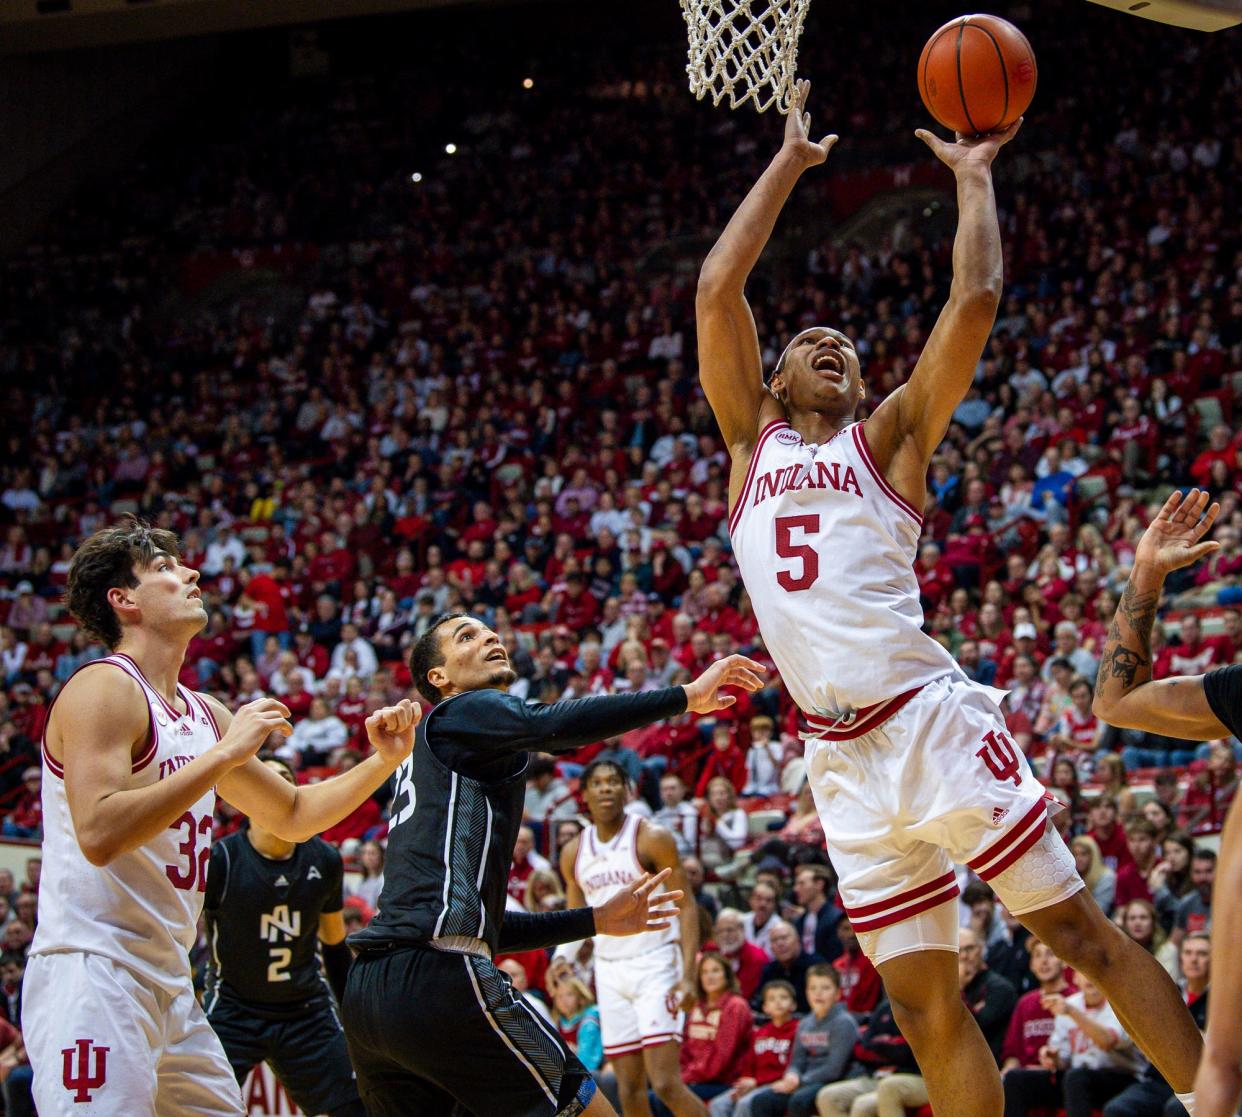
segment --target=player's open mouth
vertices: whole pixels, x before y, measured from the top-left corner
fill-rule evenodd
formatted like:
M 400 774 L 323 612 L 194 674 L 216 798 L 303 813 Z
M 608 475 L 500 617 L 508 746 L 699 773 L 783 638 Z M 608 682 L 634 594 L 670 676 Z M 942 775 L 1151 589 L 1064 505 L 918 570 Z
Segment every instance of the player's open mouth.
M 190 600 L 201 600 L 201 590 L 195 589 L 190 592 L 187 596 Z
M 812 359 L 812 369 L 818 373 L 831 375 L 843 379 L 844 375 L 844 361 L 842 356 L 834 350 L 823 350 Z
M 507 659 L 507 653 L 502 649 L 498 649 L 488 655 L 486 658 L 488 662 L 505 662 Z

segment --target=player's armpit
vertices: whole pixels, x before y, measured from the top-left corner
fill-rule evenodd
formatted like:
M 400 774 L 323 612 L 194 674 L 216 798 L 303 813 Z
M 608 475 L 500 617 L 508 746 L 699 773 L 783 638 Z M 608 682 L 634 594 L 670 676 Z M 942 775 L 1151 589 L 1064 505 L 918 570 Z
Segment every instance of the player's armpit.
M 1203 676 L 1179 676 L 1144 683 L 1101 708 L 1097 697 L 1096 714 L 1115 727 L 1137 729 L 1182 739 L 1203 741 L 1228 736 L 1229 731 L 1213 712 L 1206 697 Z M 1108 665 L 1102 662 L 1099 671 L 1108 670 Z

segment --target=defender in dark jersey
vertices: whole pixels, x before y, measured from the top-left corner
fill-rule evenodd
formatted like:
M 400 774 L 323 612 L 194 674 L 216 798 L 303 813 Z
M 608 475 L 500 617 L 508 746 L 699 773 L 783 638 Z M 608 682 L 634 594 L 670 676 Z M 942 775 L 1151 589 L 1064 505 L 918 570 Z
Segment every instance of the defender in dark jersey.
M 465 613 L 439 617 L 413 648 L 409 665 L 417 687 L 434 707 L 419 726 L 414 751 L 396 775 L 383 889 L 374 921 L 348 941 L 359 952 L 348 978 L 342 1013 L 362 1096 L 371 1117 L 444 1117 L 455 1112 L 481 1117 L 616 1117 L 585 1069 L 490 960 L 497 951 L 522 951 L 603 934 L 629 934 L 664 927 L 673 909 L 647 911 L 647 896 L 664 875 L 641 878 L 600 908 L 536 914 L 505 912 L 506 877 L 521 818 L 529 751 L 564 752 L 690 710 L 706 714 L 733 704 L 720 686 L 760 689 L 763 667 L 738 655 L 719 661 L 688 687 L 531 706 L 506 693 L 515 676 L 498 635 Z M 682 898 L 676 891 L 658 899 Z
M 344 942 L 342 861 L 338 850 L 317 837 L 300 844 L 285 841 L 252 824 L 212 845 L 205 903 L 207 934 L 211 949 L 204 1002 L 207 1018 L 220 1039 L 240 1085 L 255 1065 L 266 1061 L 303 1113 L 334 1117 L 365 1116 L 337 1010 L 351 956 Z M 281 760 L 270 758 L 265 761 L 277 775 L 296 785 L 295 773 Z
M 1209 504 L 1209 493 L 1192 488 L 1185 496 L 1178 490 L 1171 494 L 1142 537 L 1102 655 L 1097 679 L 1094 713 L 1114 726 L 1139 729 L 1180 739 L 1203 740 L 1242 736 L 1242 664 L 1227 666 L 1202 675 L 1152 680 L 1151 634 L 1165 579 L 1173 571 L 1193 564 L 1220 548 L 1218 541 L 1203 541 L 1219 513 L 1219 504 Z M 1229 811 L 1222 836 L 1213 901 L 1213 990 L 1206 1042 L 1192 1098 L 1177 1095 L 1195 1117 L 1234 1117 L 1242 1100 L 1242 954 L 1242 818 L 1236 808 Z

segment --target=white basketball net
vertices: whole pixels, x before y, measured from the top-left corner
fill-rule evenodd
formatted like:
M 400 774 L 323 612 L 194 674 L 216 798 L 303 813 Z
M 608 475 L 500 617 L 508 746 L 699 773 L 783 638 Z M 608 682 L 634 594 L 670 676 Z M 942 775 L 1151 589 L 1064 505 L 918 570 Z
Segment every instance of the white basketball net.
M 810 0 L 680 0 L 689 35 L 689 58 L 687 69 L 691 91 L 700 99 L 709 93 L 715 106 L 727 97 L 730 109 L 736 109 L 749 99 L 760 113 L 775 104 L 782 115 L 787 113 L 793 98 L 798 45 Z

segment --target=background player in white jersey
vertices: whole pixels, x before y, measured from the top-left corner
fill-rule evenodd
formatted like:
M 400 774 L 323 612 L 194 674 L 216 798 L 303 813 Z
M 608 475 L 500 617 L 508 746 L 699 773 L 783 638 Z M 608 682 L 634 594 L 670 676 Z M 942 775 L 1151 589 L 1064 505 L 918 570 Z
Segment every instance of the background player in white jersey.
M 392 773 L 411 749 L 419 711 L 408 702 L 376 712 L 366 723 L 376 754 L 347 774 L 313 787 L 293 788 L 254 757 L 271 732 L 289 734 L 288 709 L 270 698 L 250 703 L 232 715 L 214 699 L 189 691 L 177 683 L 186 647 L 207 621 L 195 571 L 179 562 L 176 536 L 133 522 L 95 533 L 79 548 L 69 569 L 68 607 L 87 631 L 112 649 L 111 656 L 81 668 L 66 684 L 50 710 L 44 740 L 44 855 L 39 924 L 26 973 L 22 1028 L 34 1073 L 34 1096 L 41 1117 L 179 1117 L 242 1114 L 240 1091 L 220 1044 L 195 1000 L 188 956 L 205 893 L 216 792 L 272 833 L 302 842 L 347 815 Z
M 581 784 L 592 825 L 564 846 L 559 860 L 570 907 L 598 907 L 643 875 L 669 869 L 668 888 L 685 892 L 680 917 L 664 930 L 625 937 L 598 935 L 594 938 L 595 979 L 605 1054 L 614 1067 L 624 1117 L 650 1117 L 647 1090 L 648 1079 L 660 1100 L 678 1117 L 707 1117 L 704 1105 L 681 1081 L 679 1058 L 685 1011 L 694 1003 L 694 966 L 700 942 L 696 903 L 686 883 L 676 844 L 669 830 L 625 811 L 629 782 L 622 768 L 611 760 L 599 760 L 586 767 Z M 574 955 L 577 943 L 558 950 Z
M 1190 1091 L 1202 1042 L 1167 973 L 1107 921 L 1083 888 L 1064 844 L 1047 825 L 1044 792 L 1006 731 L 995 691 L 971 684 L 946 650 L 925 634 L 914 567 L 930 460 L 967 391 L 992 327 L 1002 287 L 1002 251 L 991 178 L 991 161 L 1019 129 L 946 143 L 922 129 L 916 134 L 956 176 L 959 212 L 950 294 L 911 375 L 860 424 L 853 420 L 864 390 L 858 351 L 849 336 L 826 324 L 795 335 L 767 378 L 744 286 L 791 191 L 805 169 L 824 162 L 837 137 L 809 141 L 805 81 L 787 120 L 783 147 L 737 211 L 702 267 L 696 304 L 701 380 L 731 454 L 730 529 L 736 556 L 767 647 L 807 723 L 807 768 L 852 926 L 883 977 L 899 1024 L 919 1059 L 934 1109 L 957 1117 L 996 1117 L 1003 1103 L 996 1063 L 958 995 L 955 860 L 969 864 L 1034 933 L 1103 988 L 1127 1028 L 1178 1091 Z

